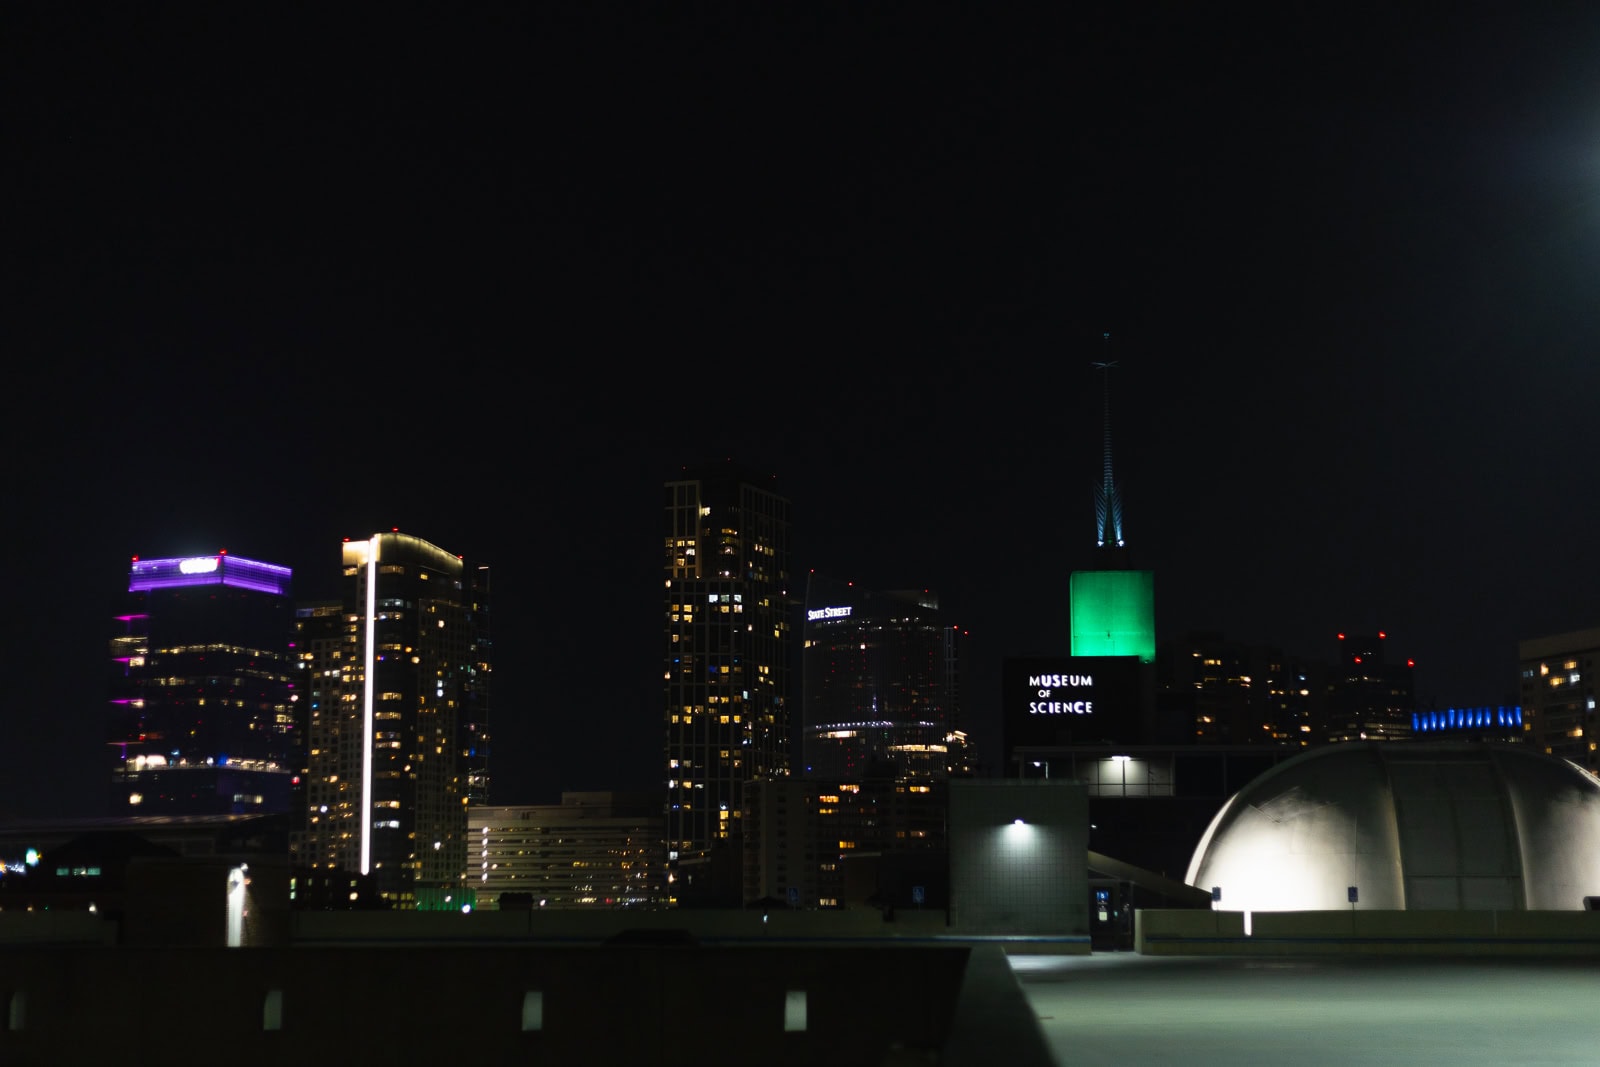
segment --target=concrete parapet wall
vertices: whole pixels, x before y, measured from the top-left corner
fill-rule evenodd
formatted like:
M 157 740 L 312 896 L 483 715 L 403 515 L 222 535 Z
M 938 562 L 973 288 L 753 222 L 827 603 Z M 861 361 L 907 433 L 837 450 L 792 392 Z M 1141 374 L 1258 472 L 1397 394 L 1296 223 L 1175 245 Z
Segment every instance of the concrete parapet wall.
M 0 911 L 0 945 L 113 945 L 118 937 L 118 924 L 97 914 L 79 910 L 45 911 Z
M 1144 909 L 1135 914 L 1136 951 L 1151 955 L 1302 955 L 1306 954 L 1483 955 L 1600 955 L 1600 912 L 1552 911 L 1461 911 L 1345 910 L 1251 913 Z
M 1243 936 L 1243 922 L 1241 913 L 1198 909 L 1160 910 L 1140 909 L 1135 911 L 1135 943 L 1139 952 L 1144 952 L 1143 944 L 1149 931 L 1160 945 L 1170 941 L 1191 941 L 1202 943 L 1217 939 L 1235 939 Z
M 944 910 L 897 910 L 889 921 L 874 909 L 812 911 L 780 909 L 765 912 L 755 909 L 593 910 L 491 911 L 466 914 L 446 912 L 293 912 L 290 940 L 295 945 L 365 945 L 389 942 L 449 944 L 453 943 L 598 944 L 630 932 L 661 935 L 680 930 L 700 944 L 915 942 L 1004 942 L 1008 952 L 1033 950 L 1064 954 L 1089 953 L 1088 936 L 1036 934 L 1003 939 L 977 934 L 967 935 L 948 925 Z
M 59 945 L 0 949 L 0 1064 L 145 1062 L 181 1065 L 319 1063 L 436 1064 L 460 1061 L 562 1065 L 586 1063 L 701 1064 L 717 1062 L 880 1065 L 899 1053 L 933 1061 L 950 1035 L 971 950 L 960 946 L 436 946 L 153 949 Z

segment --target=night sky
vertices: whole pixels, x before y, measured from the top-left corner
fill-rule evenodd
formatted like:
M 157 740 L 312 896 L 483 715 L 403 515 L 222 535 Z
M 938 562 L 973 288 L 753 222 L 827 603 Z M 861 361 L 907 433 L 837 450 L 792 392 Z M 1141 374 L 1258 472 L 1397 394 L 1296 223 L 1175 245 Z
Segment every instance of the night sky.
M 989 742 L 1002 658 L 1066 652 L 1068 574 L 1091 564 L 1101 441 L 1099 360 L 1112 359 L 1113 442 L 1134 565 L 1155 570 L 1160 637 L 1200 628 L 1332 659 L 1338 630 L 1387 630 L 1394 655 L 1415 657 L 1418 698 L 1439 706 L 1516 701 L 1516 641 L 1600 624 L 1595 568 L 1600 228 L 1600 11 L 1588 5 L 1462 6 L 1443 19 L 1401 6 L 1236 14 L 1188 5 L 1011 6 L 551 3 L 328 12 L 294 5 L 10 5 L 0 17 L 7 185 L 3 419 L 9 604 L 0 815 L 98 813 L 109 620 L 130 557 L 228 551 L 293 566 L 302 596 L 329 591 L 343 540 L 394 526 L 495 568 L 497 801 L 539 803 L 565 790 L 654 787 L 660 754 L 660 486 L 685 464 L 727 458 L 770 472 L 794 504 L 795 594 L 812 568 L 878 588 L 933 588 L 971 638 L 968 712 Z

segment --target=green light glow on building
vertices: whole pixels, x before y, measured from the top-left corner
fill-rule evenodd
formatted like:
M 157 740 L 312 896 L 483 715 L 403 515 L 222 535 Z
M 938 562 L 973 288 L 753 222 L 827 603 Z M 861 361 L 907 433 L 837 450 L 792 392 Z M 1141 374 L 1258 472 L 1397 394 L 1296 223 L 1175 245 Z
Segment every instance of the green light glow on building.
M 1074 571 L 1070 580 L 1071 651 L 1072 656 L 1137 656 L 1142 663 L 1153 662 L 1155 651 L 1153 572 L 1133 570 Z

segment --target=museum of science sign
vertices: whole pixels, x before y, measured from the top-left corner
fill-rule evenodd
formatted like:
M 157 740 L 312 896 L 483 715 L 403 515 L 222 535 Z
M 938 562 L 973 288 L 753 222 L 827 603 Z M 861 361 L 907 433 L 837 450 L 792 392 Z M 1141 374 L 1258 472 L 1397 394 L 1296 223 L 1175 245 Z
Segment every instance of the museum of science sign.
M 1062 657 L 1046 659 L 1006 659 L 1002 676 L 1003 715 L 1007 746 L 1099 743 L 1107 740 L 1130 741 L 1130 731 L 1138 730 L 1139 664 L 1135 657 Z
M 1062 690 L 1093 692 L 1094 680 L 1092 674 L 1029 674 L 1028 685 L 1036 688 L 1037 700 L 1028 701 L 1028 714 L 1049 715 L 1073 714 L 1078 715 L 1092 714 L 1093 710 L 1093 699 L 1070 699 L 1070 691 L 1067 699 L 1052 699 L 1060 695 Z

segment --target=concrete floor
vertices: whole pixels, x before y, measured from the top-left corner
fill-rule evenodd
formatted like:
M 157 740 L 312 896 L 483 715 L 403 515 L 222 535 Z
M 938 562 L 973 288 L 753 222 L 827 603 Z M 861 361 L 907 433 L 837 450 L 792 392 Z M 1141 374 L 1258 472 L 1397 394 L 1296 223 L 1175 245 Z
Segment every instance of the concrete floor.
M 1600 959 L 1322 958 L 1250 959 L 1140 956 L 1129 952 L 1082 956 L 1014 956 L 1008 959 L 1058 1064 L 1286 1065 L 1292 1067 L 1362 1064 L 1451 1066 L 1600 1064 Z

